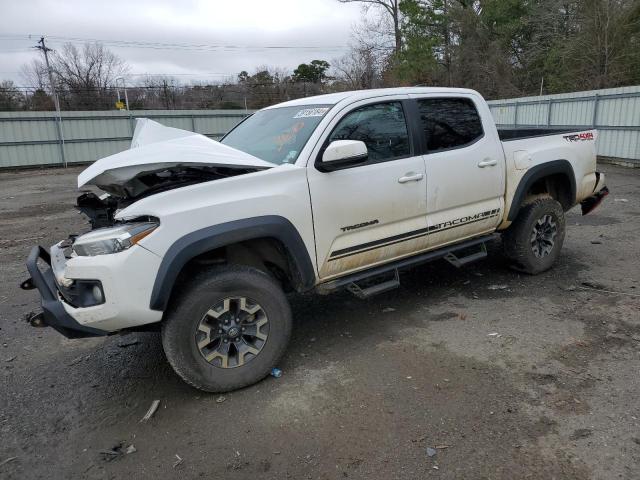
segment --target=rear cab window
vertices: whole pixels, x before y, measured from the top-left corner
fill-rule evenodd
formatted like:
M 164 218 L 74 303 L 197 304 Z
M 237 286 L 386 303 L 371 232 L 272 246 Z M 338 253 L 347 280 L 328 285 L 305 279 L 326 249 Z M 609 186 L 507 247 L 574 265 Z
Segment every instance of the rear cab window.
M 481 118 L 472 100 L 468 98 L 452 97 L 450 98 L 427 98 L 417 100 L 419 114 L 420 130 L 424 137 L 427 153 L 464 147 L 472 144 L 484 136 Z

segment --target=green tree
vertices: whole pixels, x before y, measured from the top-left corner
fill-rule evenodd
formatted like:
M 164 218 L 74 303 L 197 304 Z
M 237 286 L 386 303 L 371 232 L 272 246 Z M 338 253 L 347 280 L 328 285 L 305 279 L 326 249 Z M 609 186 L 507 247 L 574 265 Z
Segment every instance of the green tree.
M 308 64 L 302 63 L 294 70 L 292 78 L 294 82 L 322 83 L 327 77 L 326 73 L 330 66 L 329 62 L 322 60 L 313 60 Z

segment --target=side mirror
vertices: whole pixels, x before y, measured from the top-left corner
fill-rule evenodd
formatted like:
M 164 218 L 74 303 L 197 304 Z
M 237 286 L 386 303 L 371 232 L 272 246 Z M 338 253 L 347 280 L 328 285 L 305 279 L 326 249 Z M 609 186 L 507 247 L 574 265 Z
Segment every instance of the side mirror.
M 365 143 L 357 140 L 337 140 L 332 142 L 325 150 L 322 156 L 322 161 L 316 164 L 318 170 L 325 172 L 333 171 L 366 162 L 368 158 L 368 151 Z

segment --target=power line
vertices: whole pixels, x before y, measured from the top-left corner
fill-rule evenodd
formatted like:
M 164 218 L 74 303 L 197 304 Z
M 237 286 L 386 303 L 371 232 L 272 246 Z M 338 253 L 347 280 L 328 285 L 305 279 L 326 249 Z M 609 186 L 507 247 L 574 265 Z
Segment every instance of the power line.
M 218 44 L 172 43 L 131 40 L 119 40 L 60 36 L 52 35 L 47 37 L 51 43 L 67 42 L 72 43 L 98 42 L 108 46 L 127 48 L 170 50 L 182 50 L 203 51 L 228 50 L 232 51 L 247 50 L 306 50 L 327 51 L 344 50 L 350 48 L 346 45 L 252 45 Z M 26 34 L 21 35 L 14 34 L 10 35 L 0 35 L 0 38 L 15 39 L 29 39 L 34 35 Z

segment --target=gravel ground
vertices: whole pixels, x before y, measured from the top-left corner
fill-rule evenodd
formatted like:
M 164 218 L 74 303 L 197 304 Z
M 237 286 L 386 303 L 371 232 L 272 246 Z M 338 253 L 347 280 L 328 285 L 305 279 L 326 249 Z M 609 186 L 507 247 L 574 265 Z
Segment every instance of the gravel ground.
M 0 173 L 0 379 L 0 479 L 65 478 L 256 478 L 331 479 L 341 478 L 544 479 L 640 479 L 640 275 L 640 171 L 604 165 L 612 193 L 595 213 L 583 218 L 576 209 L 568 214 L 567 240 L 558 266 L 536 278 L 508 271 L 499 254 L 499 245 L 492 245 L 489 259 L 459 271 L 440 261 L 402 275 L 402 288 L 363 302 L 346 293 L 291 298 L 296 322 L 293 341 L 281 365 L 284 375 L 224 396 L 201 394 L 181 382 L 166 363 L 157 333 L 143 333 L 84 340 L 67 340 L 50 329 L 35 329 L 24 324 L 23 314 L 38 307 L 38 296 L 16 288 L 26 277 L 24 261 L 32 244 L 47 245 L 87 227 L 74 208 L 76 169 Z M 156 398 L 161 406 L 149 422 L 139 421 Z M 113 456 L 100 452 L 134 445 L 136 452 Z

